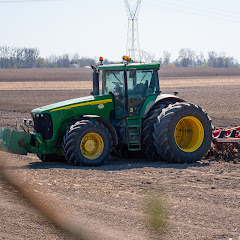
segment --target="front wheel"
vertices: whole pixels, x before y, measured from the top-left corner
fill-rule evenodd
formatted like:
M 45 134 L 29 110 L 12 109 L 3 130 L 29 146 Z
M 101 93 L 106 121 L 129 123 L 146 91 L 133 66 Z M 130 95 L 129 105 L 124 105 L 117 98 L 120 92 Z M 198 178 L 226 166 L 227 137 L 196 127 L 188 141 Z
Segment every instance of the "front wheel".
M 162 112 L 154 125 L 154 131 L 153 135 L 154 139 L 154 144 L 156 147 L 158 152 L 165 161 L 176 163 L 192 163 L 197 161 L 201 159 L 207 152 L 210 147 L 212 138 L 212 128 L 211 121 L 207 114 L 203 109 L 198 106 L 188 103 L 182 102 L 184 103 L 176 103 L 171 105 Z
M 66 160 L 73 165 L 77 166 L 81 165 L 94 166 L 100 165 L 106 163 L 109 157 L 112 150 L 113 141 L 110 133 L 106 127 L 100 123 L 95 121 L 87 120 L 84 120 L 77 122 L 73 125 L 70 128 L 66 133 L 63 140 L 63 149 Z

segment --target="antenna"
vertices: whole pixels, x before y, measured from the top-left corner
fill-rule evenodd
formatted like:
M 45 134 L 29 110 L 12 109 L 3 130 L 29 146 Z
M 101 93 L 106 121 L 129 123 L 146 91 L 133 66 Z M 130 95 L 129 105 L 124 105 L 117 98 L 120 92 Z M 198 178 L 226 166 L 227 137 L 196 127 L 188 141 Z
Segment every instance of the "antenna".
M 138 17 L 141 1 L 142 0 L 137 0 L 134 8 L 132 9 L 130 5 L 128 0 L 124 0 L 127 12 L 128 18 L 128 26 L 127 45 L 127 55 L 129 55 L 133 61 L 137 61 L 138 59 L 140 62 L 140 46 L 139 42 L 138 25 Z

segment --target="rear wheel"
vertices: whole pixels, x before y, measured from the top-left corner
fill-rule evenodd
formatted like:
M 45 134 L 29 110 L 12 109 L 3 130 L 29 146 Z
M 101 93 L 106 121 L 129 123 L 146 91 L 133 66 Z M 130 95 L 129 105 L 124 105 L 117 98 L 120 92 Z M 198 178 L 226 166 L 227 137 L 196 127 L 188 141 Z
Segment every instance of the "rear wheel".
M 210 147 L 212 138 L 212 132 L 211 121 L 207 114 L 203 109 L 198 106 L 192 104 L 186 103 L 175 103 L 164 110 L 157 119 L 156 123 L 154 125 L 154 131 L 153 135 L 154 139 L 154 144 L 156 147 L 158 152 L 164 160 L 169 162 L 180 163 L 190 163 L 195 162 L 201 159 L 207 152 Z
M 156 121 L 158 116 L 159 116 L 163 109 L 168 107 L 169 104 L 171 104 L 171 102 L 164 102 L 166 103 L 157 104 L 154 106 L 152 108 L 148 113 L 146 117 L 143 121 L 142 128 L 142 149 L 145 154 L 153 160 L 161 160 L 161 156 L 158 154 L 157 149 L 153 143 L 154 140 L 153 135 L 154 128 L 153 126 Z
M 63 149 L 66 160 L 73 165 L 84 165 L 93 166 L 100 165 L 106 163 L 109 157 L 112 150 L 113 141 L 110 133 L 106 127 L 100 123 L 95 121 L 88 120 L 84 120 L 76 123 L 70 127 L 70 128 L 66 133 L 63 140 Z

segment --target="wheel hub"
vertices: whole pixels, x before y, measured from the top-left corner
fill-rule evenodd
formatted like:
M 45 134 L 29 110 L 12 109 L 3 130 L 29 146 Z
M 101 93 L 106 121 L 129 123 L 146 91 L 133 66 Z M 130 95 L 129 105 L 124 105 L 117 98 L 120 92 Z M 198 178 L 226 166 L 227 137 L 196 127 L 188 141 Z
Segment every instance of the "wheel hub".
M 94 150 L 95 146 L 95 145 L 94 141 L 90 139 L 91 140 L 87 140 L 84 145 L 84 148 L 87 150 L 85 151 L 92 152 Z
M 188 116 L 183 118 L 177 123 L 174 134 L 175 141 L 177 145 L 182 151 L 187 152 L 193 152 L 197 150 L 201 145 L 203 141 L 204 137 L 204 129 L 202 123 L 196 118 L 192 116 Z
M 99 134 L 95 133 L 92 132 L 87 134 L 83 137 L 81 142 L 80 144 L 80 148 L 81 152 L 85 158 L 92 160 L 96 159 L 97 158 L 101 155 L 103 151 L 104 145 L 102 138 Z

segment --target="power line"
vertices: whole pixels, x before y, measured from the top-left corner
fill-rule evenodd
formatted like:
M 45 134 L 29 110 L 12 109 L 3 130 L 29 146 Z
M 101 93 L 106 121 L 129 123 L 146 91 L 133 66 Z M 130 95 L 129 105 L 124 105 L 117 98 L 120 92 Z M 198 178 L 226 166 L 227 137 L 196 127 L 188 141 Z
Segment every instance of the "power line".
M 232 13 L 230 14 L 235 14 L 239 16 L 240 14 L 240 9 L 239 12 L 233 11 L 232 11 L 225 9 L 215 8 L 214 6 L 214 9 L 210 9 L 210 10 L 215 11 L 215 10 L 226 13 L 227 12 Z M 185 0 L 181 0 L 181 2 L 184 2 L 191 5 L 193 4 L 191 3 L 190 2 Z M 200 6 L 209 8 L 209 6 L 204 4 L 197 4 Z
M 4 0 L 0 0 L 0 5 L 1 3 L 5 4 L 20 3 L 28 3 L 43 2 L 48 2 L 61 1 L 65 1 L 63 0 L 21 0 L 17 1 L 19 0 L 8 1 Z
M 174 0 L 172 1 L 176 1 L 171 3 L 171 2 L 163 0 L 151 0 L 149 1 L 154 1 L 156 3 L 171 4 L 175 6 L 177 5 L 178 6 L 186 8 L 198 10 L 203 11 L 198 7 L 202 7 L 206 8 L 203 10 L 205 11 L 216 13 L 218 14 L 217 11 L 223 12 L 225 13 L 234 14 L 238 16 L 239 18 L 240 13 L 240 9 L 239 12 L 227 10 L 227 9 L 214 8 L 210 8 L 209 5 L 201 4 L 197 4 L 197 5 L 190 2 L 186 0 L 181 0 L 181 2 Z M 181 3 L 185 3 L 189 5 L 189 6 L 184 5 Z M 221 15 L 225 15 L 227 14 L 223 14 Z
M 201 16 L 208 17 L 213 14 L 215 15 L 214 18 L 220 20 L 225 21 L 229 21 L 235 23 L 240 23 L 240 14 L 239 12 L 239 16 L 237 16 L 222 14 L 218 12 L 216 12 L 212 9 L 203 9 L 195 7 L 189 6 L 187 6 L 178 2 L 179 3 L 172 3 L 168 1 L 165 1 L 151 0 L 155 2 L 153 3 L 149 3 L 149 0 L 148 1 L 148 3 L 145 3 L 145 4 L 157 7 L 159 7 L 176 11 L 181 13 L 185 13 L 197 16 Z M 184 1 L 180 1 L 183 2 L 189 3 L 190 2 Z M 237 12 L 234 13 L 237 14 Z M 192 11 L 187 11 L 190 10 Z
M 228 20 L 230 21 L 239 23 L 238 21 L 234 21 L 231 19 L 237 20 L 240 20 L 240 19 L 233 19 L 235 18 L 233 17 L 238 18 L 240 17 L 240 13 L 236 16 L 223 14 L 215 11 L 215 9 L 203 9 L 195 7 L 189 6 L 187 6 L 178 2 L 179 3 L 173 3 L 165 1 L 161 1 L 161 6 L 161 7 L 165 8 L 169 8 L 168 7 L 176 11 L 185 13 L 189 13 L 193 15 L 204 16 L 209 16 L 213 14 L 218 16 L 217 17 L 215 16 L 216 19 L 223 20 Z M 160 3 L 158 2 L 160 1 L 155 1 L 155 5 L 154 6 L 160 6 L 159 4 L 156 5 L 156 2 Z M 182 1 L 187 3 L 189 3 L 186 1 Z M 191 10 L 191 12 L 187 11 L 190 10 Z M 222 17 L 224 18 L 219 18 Z M 151 0 L 153 1 L 155 0 Z M 228 19 L 226 19 L 227 17 Z M 232 18 L 230 19 L 228 18 Z M 166 6 L 163 6 L 164 5 Z

